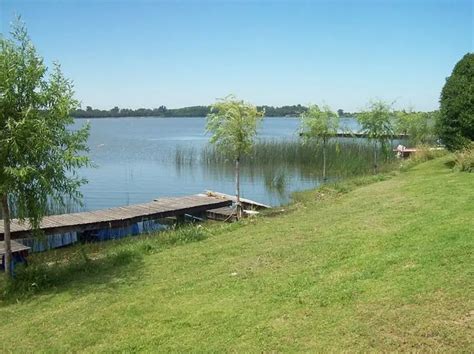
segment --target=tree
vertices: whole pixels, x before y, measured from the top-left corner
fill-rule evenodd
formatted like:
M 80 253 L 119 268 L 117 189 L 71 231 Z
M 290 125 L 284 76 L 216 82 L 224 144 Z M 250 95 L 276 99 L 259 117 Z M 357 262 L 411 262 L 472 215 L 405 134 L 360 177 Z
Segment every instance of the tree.
M 370 102 L 368 108 L 357 115 L 357 119 L 362 128 L 361 132 L 367 135 L 368 140 L 373 142 L 374 146 L 374 174 L 378 172 L 378 158 L 377 153 L 379 145 L 383 151 L 387 152 L 388 142 L 392 139 L 394 131 L 393 125 L 394 115 L 392 105 L 380 100 Z
M 323 180 L 326 181 L 326 165 L 327 145 L 328 141 L 338 133 L 339 123 L 339 116 L 331 110 L 329 106 L 325 105 L 322 110 L 316 105 L 309 105 L 308 109 L 305 113 L 301 114 L 302 128 L 301 136 L 307 141 L 313 139 L 322 144 L 323 150 Z
M 435 140 L 434 135 L 434 118 L 435 114 L 431 112 L 416 112 L 411 109 L 396 112 L 396 121 L 395 128 L 397 133 L 408 135 L 409 142 L 414 145 L 421 144 L 427 144 L 432 142 Z
M 210 141 L 223 153 L 232 158 L 235 163 L 235 178 L 236 196 L 237 218 L 242 217 L 242 209 L 240 199 L 240 161 L 242 156 L 249 153 L 253 147 L 258 125 L 263 117 L 264 112 L 258 110 L 255 106 L 238 99 L 234 95 L 230 95 L 223 99 L 218 99 L 216 103 L 211 106 L 211 110 L 207 117 L 207 131 L 212 134 Z
M 112 116 L 118 116 L 120 110 L 118 106 L 113 107 L 115 108 L 110 109 L 110 112 Z
M 10 215 L 11 205 L 15 205 L 18 216 L 22 221 L 28 220 L 33 230 L 37 233 L 42 218 L 47 210 L 48 202 L 56 202 L 63 206 L 67 197 L 78 202 L 81 196 L 78 187 L 86 181 L 77 176 L 76 169 L 89 163 L 88 157 L 79 154 L 87 150 L 86 143 L 90 128 L 86 126 L 72 132 L 68 127 L 74 121 L 70 116 L 71 110 L 77 108 L 77 102 L 73 97 L 73 86 L 62 74 L 59 65 L 55 64 L 51 73 L 47 76 L 47 69 L 31 41 L 23 24 L 19 20 L 13 27 L 10 39 L 0 37 L 0 195 L 4 227 L 4 237 L 6 252 L 5 268 L 8 275 L 11 271 Z
M 455 150 L 468 146 L 471 141 L 474 141 L 474 53 L 468 53 L 456 64 L 450 77 L 447 78 L 441 93 L 440 102 L 440 113 L 437 125 L 438 132 L 441 139 L 448 149 Z

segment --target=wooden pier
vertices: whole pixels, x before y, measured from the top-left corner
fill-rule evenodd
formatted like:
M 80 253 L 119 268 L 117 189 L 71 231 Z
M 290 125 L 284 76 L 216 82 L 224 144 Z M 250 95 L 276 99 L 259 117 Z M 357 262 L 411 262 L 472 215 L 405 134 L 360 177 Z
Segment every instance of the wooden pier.
M 364 133 L 357 132 L 357 133 L 344 132 L 340 132 L 336 134 L 336 137 L 343 138 L 368 138 L 368 134 Z M 408 134 L 392 134 L 388 135 L 383 135 L 382 137 L 386 139 L 399 140 L 406 139 L 410 138 Z
M 359 132 L 339 132 L 334 135 L 334 136 L 338 138 L 351 138 L 366 139 L 369 137 L 368 134 Z M 399 140 L 408 139 L 410 135 L 406 134 L 391 134 L 389 135 L 382 135 L 381 137 L 386 139 L 393 140 Z M 302 132 L 298 135 L 303 136 Z
M 206 218 L 218 221 L 232 222 L 237 221 L 237 217 L 236 208 L 224 207 L 208 210 L 206 213 Z M 243 208 L 243 217 L 253 216 L 260 213 L 255 210 L 268 209 L 272 207 L 249 199 L 244 198 L 240 198 L 240 201 Z M 230 200 L 235 204 L 237 200 L 236 196 L 226 194 L 212 191 L 206 191 L 205 194 L 200 195 L 217 198 L 225 200 Z
M 148 203 L 106 209 L 94 211 L 57 215 L 44 217 L 40 225 L 40 229 L 46 234 L 59 234 L 69 232 L 81 232 L 102 229 L 106 229 L 117 228 L 127 226 L 137 222 L 148 220 L 161 219 L 169 217 L 182 217 L 187 214 L 194 215 L 204 214 L 208 210 L 225 207 L 232 205 L 232 200 L 204 195 L 193 195 L 189 196 L 172 198 L 160 198 Z M 32 229 L 28 222 L 21 223 L 18 219 L 13 219 L 11 225 L 11 235 L 12 239 L 27 237 L 31 235 Z M 2 220 L 0 220 L 0 240 L 4 239 L 4 226 Z

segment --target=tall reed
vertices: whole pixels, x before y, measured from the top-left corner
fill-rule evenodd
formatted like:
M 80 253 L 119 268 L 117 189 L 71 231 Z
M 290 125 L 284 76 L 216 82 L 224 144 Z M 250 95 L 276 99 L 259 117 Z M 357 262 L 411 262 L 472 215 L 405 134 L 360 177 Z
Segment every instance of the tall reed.
M 270 166 L 276 171 L 280 168 L 284 167 L 298 170 L 302 176 L 313 177 L 322 174 L 322 147 L 314 142 L 306 143 L 296 140 L 262 140 L 257 142 L 251 154 L 242 158 L 242 166 L 246 166 L 247 169 L 258 169 Z M 372 167 L 373 145 L 369 145 L 366 141 L 358 141 L 351 139 L 341 139 L 338 141 L 333 141 L 328 144 L 327 153 L 328 175 L 334 177 L 339 177 L 365 174 L 370 173 Z M 210 166 L 223 166 L 233 164 L 228 159 L 212 146 L 206 146 L 201 153 L 201 163 Z M 386 158 L 387 161 L 393 159 L 389 154 Z M 380 152 L 382 155 L 382 150 L 380 147 Z

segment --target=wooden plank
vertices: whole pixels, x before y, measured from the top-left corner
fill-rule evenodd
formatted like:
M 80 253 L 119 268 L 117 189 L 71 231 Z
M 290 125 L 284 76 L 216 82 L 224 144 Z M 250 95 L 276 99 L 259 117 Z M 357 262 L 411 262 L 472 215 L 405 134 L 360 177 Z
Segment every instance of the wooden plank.
M 219 208 L 208 210 L 206 212 L 206 217 L 209 219 L 213 220 L 222 221 L 233 222 L 237 220 L 236 210 L 232 208 L 228 207 L 221 207 L 223 208 Z
M 349 133 L 341 132 L 336 134 L 337 137 L 346 138 L 368 138 L 368 134 L 364 133 L 356 132 L 358 133 Z M 393 134 L 391 135 L 384 135 L 381 137 L 388 139 L 398 140 L 405 139 L 409 138 L 409 135 L 405 134 Z
M 206 196 L 219 198 L 223 199 L 230 200 L 235 203 L 236 201 L 236 197 L 231 195 L 226 194 L 212 191 L 206 191 Z M 244 198 L 240 198 L 241 203 L 247 205 L 251 207 L 262 208 L 268 209 L 272 207 L 271 206 L 264 204 L 248 199 Z
M 196 196 L 181 197 L 175 198 L 163 198 L 152 202 L 121 207 L 111 208 L 101 210 L 86 212 L 66 214 L 49 216 L 45 217 L 40 225 L 40 229 L 49 234 L 71 231 L 80 231 L 111 227 L 119 227 L 125 223 L 131 223 L 150 218 L 156 219 L 186 214 L 200 213 L 210 209 L 231 205 L 231 201 L 213 197 L 196 195 Z M 31 227 L 28 222 L 20 224 L 18 220 L 13 219 L 11 225 L 12 238 L 17 238 L 31 231 Z M 3 223 L 0 219 L 0 239 L 3 239 Z
M 338 132 L 335 136 L 339 138 L 364 138 L 364 139 L 368 138 L 368 134 L 359 132 Z M 408 139 L 410 136 L 407 134 L 385 134 L 387 135 L 382 135 L 381 137 L 386 139 L 397 140 Z M 298 135 L 303 136 L 302 132 Z
M 30 247 L 25 246 L 22 244 L 15 241 L 11 240 L 11 247 L 12 253 L 14 253 L 22 251 L 30 250 Z M 4 241 L 0 241 L 0 256 L 6 254 Z

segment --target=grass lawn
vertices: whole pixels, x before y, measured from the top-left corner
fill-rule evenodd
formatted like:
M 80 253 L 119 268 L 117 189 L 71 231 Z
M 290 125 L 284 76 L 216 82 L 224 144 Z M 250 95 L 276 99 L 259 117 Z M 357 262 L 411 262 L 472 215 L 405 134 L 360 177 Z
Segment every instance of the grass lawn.
M 230 225 L 214 224 L 174 237 L 171 232 L 154 238 L 142 238 L 67 249 L 34 256 L 32 270 L 24 274 L 17 296 L 11 292 L 0 302 L 0 351 L 126 351 L 149 350 L 172 351 L 233 351 L 242 352 L 281 351 L 287 352 L 341 350 L 359 351 L 428 350 L 473 352 L 474 302 L 474 174 L 453 172 L 445 165 L 446 157 L 418 165 L 387 180 L 351 188 L 343 194 L 328 190 L 301 193 L 286 213 Z M 35 265 L 46 261 L 59 258 L 58 264 L 35 269 Z M 189 243 L 186 235 L 193 233 L 206 239 Z

